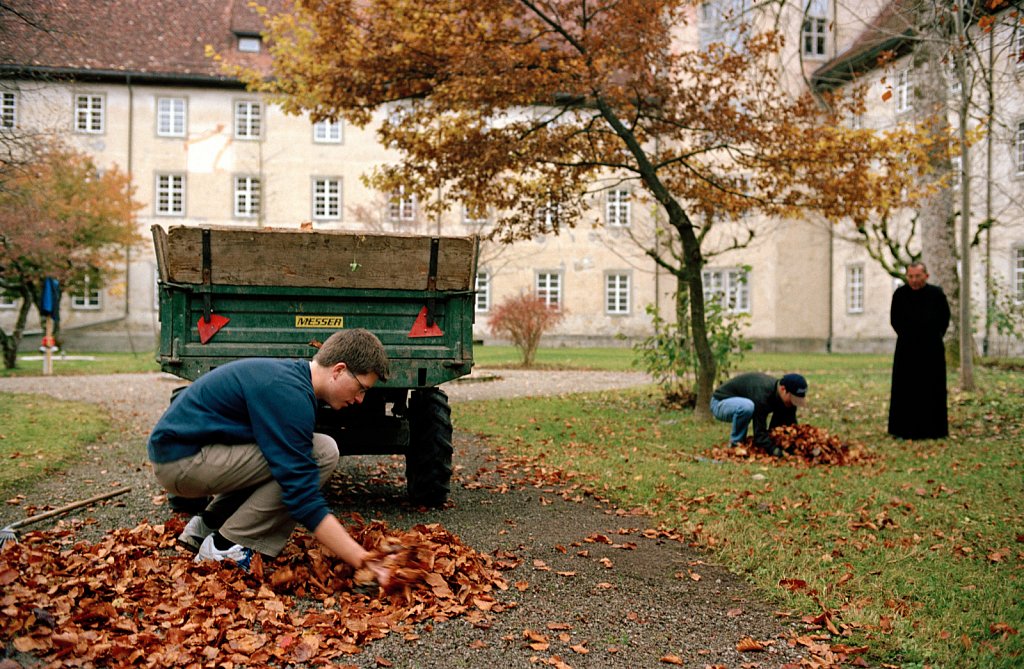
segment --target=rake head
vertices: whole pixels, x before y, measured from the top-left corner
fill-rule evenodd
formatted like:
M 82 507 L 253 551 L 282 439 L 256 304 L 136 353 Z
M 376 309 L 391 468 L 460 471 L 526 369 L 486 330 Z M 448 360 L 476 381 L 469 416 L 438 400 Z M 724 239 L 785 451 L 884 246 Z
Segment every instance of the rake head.
M 10 527 L 6 527 L 0 530 L 0 551 L 8 543 L 17 543 L 18 539 L 16 531 Z

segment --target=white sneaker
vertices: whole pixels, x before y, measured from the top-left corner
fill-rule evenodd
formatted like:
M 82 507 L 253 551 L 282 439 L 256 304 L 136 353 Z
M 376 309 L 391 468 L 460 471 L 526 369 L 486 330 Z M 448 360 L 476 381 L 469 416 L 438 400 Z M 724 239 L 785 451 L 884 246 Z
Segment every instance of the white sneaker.
M 236 544 L 225 550 L 221 550 L 216 547 L 213 534 L 211 534 L 204 539 L 197 552 L 194 562 L 199 563 L 207 560 L 220 562 L 226 560 L 234 561 L 240 568 L 247 572 L 249 571 L 252 557 L 254 552 L 252 549 Z
M 188 522 L 182 532 L 177 538 L 177 543 L 184 548 L 194 553 L 198 551 L 203 541 L 215 531 L 207 526 L 200 515 L 195 515 Z

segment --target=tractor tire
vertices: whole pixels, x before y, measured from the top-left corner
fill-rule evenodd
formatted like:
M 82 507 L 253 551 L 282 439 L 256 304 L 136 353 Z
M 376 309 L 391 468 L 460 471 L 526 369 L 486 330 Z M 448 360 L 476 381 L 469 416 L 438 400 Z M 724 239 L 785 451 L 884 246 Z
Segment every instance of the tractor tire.
M 451 412 L 446 393 L 438 388 L 425 388 L 412 391 L 408 412 L 409 432 L 409 444 L 406 456 L 406 476 L 409 499 L 413 504 L 432 507 L 442 506 L 447 500 L 450 490 L 453 457 Z

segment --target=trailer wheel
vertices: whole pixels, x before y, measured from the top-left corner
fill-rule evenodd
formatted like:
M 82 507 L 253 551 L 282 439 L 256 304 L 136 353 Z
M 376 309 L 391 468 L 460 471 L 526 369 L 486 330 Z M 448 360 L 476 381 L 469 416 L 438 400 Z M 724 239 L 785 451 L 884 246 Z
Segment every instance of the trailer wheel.
M 408 496 L 413 503 L 428 506 L 441 506 L 447 501 L 452 473 L 452 458 L 453 454 L 451 412 L 446 393 L 438 388 L 427 388 L 412 391 L 408 416 L 410 432 L 408 450 L 406 454 L 406 473 Z

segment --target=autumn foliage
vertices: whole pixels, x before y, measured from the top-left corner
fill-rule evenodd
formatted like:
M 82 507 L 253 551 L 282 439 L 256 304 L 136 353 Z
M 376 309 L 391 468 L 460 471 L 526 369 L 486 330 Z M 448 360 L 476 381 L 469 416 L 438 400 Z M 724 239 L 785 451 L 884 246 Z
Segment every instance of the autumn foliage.
M 38 144 L 19 168 L 6 173 L 0 187 L 0 289 L 23 301 L 12 333 L 0 331 L 5 367 L 13 367 L 29 309 L 39 299 L 43 280 L 48 277 L 57 278 L 65 287 L 90 276 L 95 284 L 123 258 L 124 248 L 139 241 L 134 214 L 141 205 L 133 200 L 129 176 L 114 167 L 101 171 L 88 155 L 55 142 Z
M 50 666 L 149 666 L 153 667 L 290 665 L 315 660 L 319 663 L 358 652 L 369 642 L 422 621 L 463 617 L 474 624 L 503 609 L 492 594 L 507 587 L 489 556 L 476 553 L 438 525 L 421 525 L 405 532 L 391 532 L 381 521 L 357 526 L 352 535 L 366 546 L 383 546 L 404 571 L 387 596 L 374 586 L 368 592 L 357 589 L 352 568 L 323 554 L 310 535 L 299 535 L 278 558 L 266 563 L 256 557 L 250 575 L 227 563 L 193 564 L 191 555 L 175 551 L 175 537 L 182 528 L 180 519 L 159 526 L 145 524 L 112 532 L 96 543 L 75 540 L 71 534 L 58 541 L 59 533 L 32 533 L 0 550 L 0 643 L 42 659 Z
M 521 353 L 523 367 L 529 367 L 533 365 L 537 349 L 544 333 L 548 331 L 564 317 L 565 312 L 551 307 L 533 293 L 526 293 L 508 298 L 496 306 L 489 322 L 491 333 L 495 336 L 508 338 Z
M 474 211 L 495 211 L 492 235 L 504 241 L 527 239 L 577 224 L 603 180 L 643 193 L 659 210 L 665 225 L 656 233 L 632 238 L 659 267 L 674 275 L 691 296 L 690 313 L 698 367 L 696 411 L 707 419 L 717 366 L 706 333 L 701 270 L 709 256 L 747 243 L 755 234 L 744 223 L 756 216 L 803 217 L 810 211 L 826 219 L 863 221 L 902 204 L 919 169 L 927 167 L 928 144 L 910 130 L 885 133 L 851 128 L 846 120 L 863 110 L 860 98 L 822 100 L 794 90 L 778 77 L 785 41 L 775 32 L 744 25 L 740 45 L 698 44 L 699 4 L 688 0 L 506 0 L 297 0 L 290 12 L 270 18 L 267 31 L 273 46 L 273 72 L 239 72 L 252 88 L 270 93 L 289 113 L 307 113 L 315 120 L 341 117 L 361 127 L 385 116 L 377 128 L 379 142 L 396 150 L 399 160 L 377 168 L 367 180 L 382 193 L 402 188 L 420 198 L 435 215 L 459 203 Z

